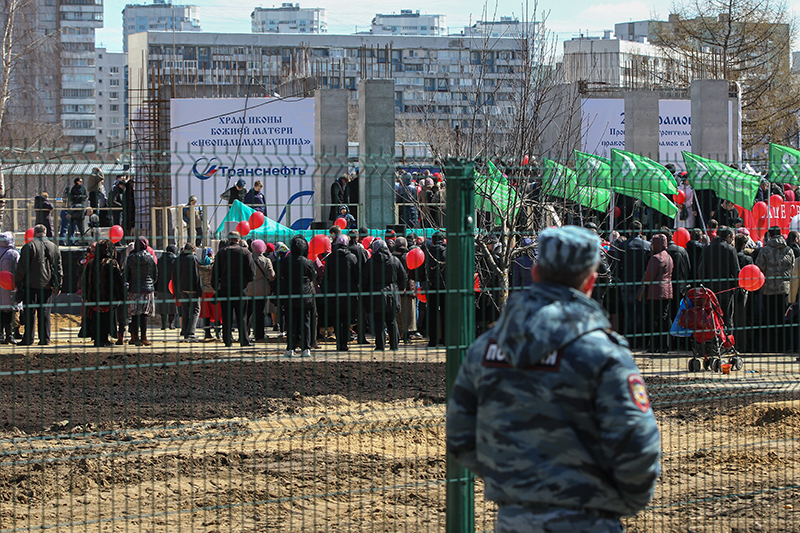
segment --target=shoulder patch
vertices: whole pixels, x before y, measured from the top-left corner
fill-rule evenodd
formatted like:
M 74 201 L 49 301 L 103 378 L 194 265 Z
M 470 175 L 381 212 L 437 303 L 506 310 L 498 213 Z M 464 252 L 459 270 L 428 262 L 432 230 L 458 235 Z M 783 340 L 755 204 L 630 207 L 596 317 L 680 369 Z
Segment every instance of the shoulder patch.
M 511 368 L 511 365 L 498 345 L 495 339 L 490 339 L 487 344 L 486 350 L 482 359 L 482 366 L 500 368 Z
M 650 402 L 642 376 L 637 373 L 631 373 L 628 377 L 627 381 L 628 381 L 629 392 L 633 402 L 640 411 L 647 412 L 650 407 Z

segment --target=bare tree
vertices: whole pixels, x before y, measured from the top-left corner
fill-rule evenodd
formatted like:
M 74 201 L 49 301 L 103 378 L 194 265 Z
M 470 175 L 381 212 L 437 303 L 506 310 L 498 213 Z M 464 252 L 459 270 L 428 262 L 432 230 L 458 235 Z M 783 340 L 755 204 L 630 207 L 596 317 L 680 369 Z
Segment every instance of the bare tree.
M 791 70 L 791 46 L 797 32 L 797 22 L 784 0 L 685 0 L 674 3 L 667 22 L 652 22 L 651 33 L 655 34 L 654 44 L 660 47 L 668 58 L 681 65 L 679 83 L 687 86 L 694 79 L 724 79 L 741 85 L 743 148 L 747 149 L 770 142 L 789 143 L 790 135 L 796 132 L 796 114 L 800 108 L 800 85 Z

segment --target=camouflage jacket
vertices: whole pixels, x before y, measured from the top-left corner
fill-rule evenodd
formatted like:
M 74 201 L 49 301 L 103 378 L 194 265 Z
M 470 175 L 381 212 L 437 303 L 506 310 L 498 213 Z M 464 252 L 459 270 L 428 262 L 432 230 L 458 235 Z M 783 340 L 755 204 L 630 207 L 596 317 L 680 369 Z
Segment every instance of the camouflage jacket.
M 642 378 L 623 338 L 611 332 L 607 317 L 598 304 L 578 291 L 551 283 L 537 283 L 510 301 L 496 326 L 475 341 L 460 369 L 447 409 L 447 449 L 465 466 L 485 480 L 486 498 L 504 505 L 546 504 L 558 507 L 594 509 L 622 515 L 634 515 L 650 501 L 660 469 L 660 437 Z

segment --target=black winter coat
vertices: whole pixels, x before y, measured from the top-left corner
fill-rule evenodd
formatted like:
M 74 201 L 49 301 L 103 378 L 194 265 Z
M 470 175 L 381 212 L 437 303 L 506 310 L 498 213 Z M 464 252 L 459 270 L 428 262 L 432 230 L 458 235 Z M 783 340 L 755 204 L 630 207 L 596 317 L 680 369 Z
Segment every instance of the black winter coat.
M 100 265 L 95 258 L 86 263 L 83 299 L 90 305 L 111 306 L 115 301 L 114 307 L 124 300 L 125 290 L 122 271 L 116 260 L 108 258 L 101 260 Z
M 619 281 L 625 283 L 634 283 L 638 285 L 644 274 L 650 256 L 651 248 L 651 243 L 640 236 L 636 236 L 625 241 L 620 249 L 615 251 L 617 272 L 616 276 Z M 634 290 L 630 285 L 629 290 Z
M 679 300 L 686 290 L 690 279 L 690 262 L 688 253 L 685 249 L 670 241 L 667 248 L 668 253 L 672 259 L 673 263 L 672 279 L 673 289 L 673 298 Z
M 348 202 L 347 186 L 343 184 L 341 178 L 337 178 L 331 185 L 331 204 L 329 214 L 329 219 L 334 222 L 339 215 L 339 206 L 349 203 Z
M 126 261 L 126 280 L 128 284 L 128 291 L 132 293 L 143 293 L 154 292 L 158 276 L 158 270 L 154 259 L 147 250 L 143 250 L 130 254 Z
M 407 282 L 405 271 L 398 258 L 391 255 L 387 247 L 383 247 L 376 252 L 372 256 L 366 263 L 364 276 L 365 290 L 375 294 L 365 295 L 365 311 L 373 313 L 396 313 L 400 311 L 400 301 L 399 296 L 400 288 L 405 286 Z
M 313 297 L 315 293 L 314 283 L 317 276 L 317 272 L 313 262 L 306 257 L 308 253 L 308 242 L 303 238 L 294 237 L 290 244 L 290 253 L 277 263 L 277 276 L 279 280 L 279 295 L 283 299 L 288 296 L 295 296 L 290 301 L 287 297 L 284 302 L 293 307 L 309 306 L 313 305 Z M 303 296 L 301 299 L 296 296 Z
M 160 293 L 165 294 L 169 294 L 169 284 L 173 277 L 176 263 L 178 256 L 173 253 L 165 251 L 159 259 L 157 267 L 158 273 L 158 279 L 156 285 L 156 290 Z
M 738 286 L 738 277 L 740 269 L 736 249 L 730 244 L 721 240 L 719 237 L 715 237 L 709 245 L 704 248 L 700 265 L 698 277 L 702 280 L 706 287 L 716 292 L 734 288 Z
M 191 295 L 198 296 L 202 294 L 202 287 L 198 264 L 198 262 L 194 253 L 184 251 L 178 256 L 173 273 L 173 286 L 177 297 L 185 292 Z
M 215 260 L 212 272 L 212 282 L 218 296 L 242 296 L 247 285 L 255 278 L 255 266 L 250 251 L 238 243 L 234 243 L 219 251 Z
M 422 247 L 425 254 L 425 260 L 424 265 L 429 288 L 435 290 L 446 289 L 445 278 L 446 252 L 446 246 L 443 242 L 431 243 L 425 242 Z

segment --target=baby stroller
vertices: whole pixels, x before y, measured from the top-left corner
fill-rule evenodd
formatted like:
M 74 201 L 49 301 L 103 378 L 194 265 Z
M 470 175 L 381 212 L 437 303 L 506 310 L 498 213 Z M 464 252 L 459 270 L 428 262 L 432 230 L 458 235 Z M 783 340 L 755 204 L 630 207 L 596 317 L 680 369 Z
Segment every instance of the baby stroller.
M 693 342 L 693 356 L 688 365 L 689 372 L 698 372 L 701 368 L 701 356 L 703 369 L 720 372 L 722 364 L 722 357 L 733 354 L 729 361 L 732 370 L 740 370 L 743 366 L 743 359 L 736 353 L 734 336 L 726 334 L 722 309 L 714 292 L 704 286 L 688 289 L 684 297 L 680 311 L 676 320 L 681 328 L 691 331 Z

